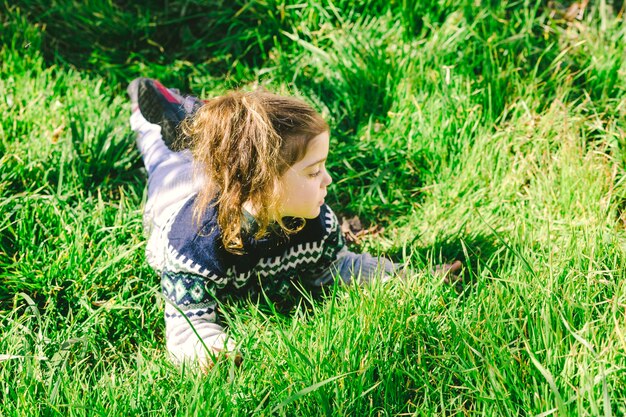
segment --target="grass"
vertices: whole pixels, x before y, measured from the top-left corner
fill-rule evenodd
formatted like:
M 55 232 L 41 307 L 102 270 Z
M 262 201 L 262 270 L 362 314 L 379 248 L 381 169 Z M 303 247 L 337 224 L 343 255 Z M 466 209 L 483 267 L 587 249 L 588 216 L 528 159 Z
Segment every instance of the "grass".
M 592 1 L 579 21 L 563 18 L 567 6 L 528 1 L 448 2 L 326 0 L 304 3 L 281 0 L 234 1 L 218 5 L 194 1 L 138 2 L 128 7 L 108 0 L 82 2 L 25 0 L 0 3 L 0 167 L 0 415 L 416 415 L 618 416 L 626 414 L 626 255 L 626 176 L 626 29 L 623 2 Z M 332 128 L 330 171 L 335 180 L 328 201 L 337 212 L 384 226 L 385 232 L 354 247 L 406 261 L 414 268 L 406 281 L 368 287 L 331 287 L 323 301 L 304 299 L 291 311 L 277 311 L 270 302 L 225 304 L 225 317 L 245 359 L 239 368 L 225 360 L 206 374 L 169 364 L 165 351 L 159 279 L 145 262 L 141 212 L 146 177 L 128 125 L 128 104 L 123 88 L 136 75 L 156 77 L 173 86 L 207 96 L 257 84 L 305 97 L 324 114 Z M 460 294 L 428 273 L 434 263 L 462 258 L 467 268 L 465 285 Z

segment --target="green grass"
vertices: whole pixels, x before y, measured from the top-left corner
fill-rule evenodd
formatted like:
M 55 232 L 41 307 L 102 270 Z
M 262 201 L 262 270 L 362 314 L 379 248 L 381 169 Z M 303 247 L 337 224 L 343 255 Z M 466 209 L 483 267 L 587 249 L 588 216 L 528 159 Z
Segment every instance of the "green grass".
M 139 2 L 127 7 L 109 0 L 79 2 L 23 0 L 0 3 L 0 265 L 0 416 L 64 415 L 369 415 L 618 416 L 626 414 L 626 212 L 626 28 L 622 1 L 593 1 L 580 21 L 567 22 L 544 2 L 439 2 L 355 0 L 194 2 Z M 358 249 L 381 253 L 413 265 L 407 281 L 369 287 L 331 288 L 323 301 L 306 299 L 291 311 L 276 311 L 271 302 L 225 304 L 225 317 L 245 359 L 240 367 L 226 360 L 205 374 L 169 363 L 165 350 L 159 279 L 145 262 L 141 212 L 146 177 L 128 125 L 129 108 L 124 89 L 129 80 L 139 75 L 157 77 L 169 85 L 208 96 L 255 84 L 308 98 L 325 116 L 332 127 L 330 170 L 335 179 L 328 200 L 336 212 L 386 227 L 382 235 L 365 239 Z M 428 273 L 433 264 L 456 258 L 465 260 L 466 285 L 460 293 Z

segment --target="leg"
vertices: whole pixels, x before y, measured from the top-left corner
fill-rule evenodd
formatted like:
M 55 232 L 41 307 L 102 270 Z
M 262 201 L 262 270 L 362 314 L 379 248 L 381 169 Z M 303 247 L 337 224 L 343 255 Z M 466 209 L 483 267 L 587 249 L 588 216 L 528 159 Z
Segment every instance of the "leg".
M 130 119 L 131 128 L 137 133 L 137 146 L 142 156 L 148 175 L 148 198 L 145 209 L 145 222 L 148 228 L 163 226 L 163 216 L 171 206 L 186 199 L 199 189 L 201 182 L 194 180 L 191 155 L 189 151 L 173 152 L 164 143 L 161 136 L 161 128 L 157 125 L 149 123 L 143 116 L 140 111 L 134 111 Z
M 162 117 L 166 114 L 165 110 L 181 110 L 178 105 L 164 103 L 152 87 L 154 82 L 143 77 L 132 81 L 127 90 L 130 98 L 133 112 L 130 118 L 131 127 L 137 134 L 137 146 L 141 154 L 148 173 L 148 198 L 145 205 L 143 222 L 145 234 L 148 238 L 146 249 L 146 257 L 149 264 L 157 271 L 161 271 L 164 265 L 167 241 L 167 222 L 187 199 L 199 190 L 204 181 L 193 179 L 192 159 L 189 150 L 178 152 L 172 151 L 164 141 L 162 127 L 156 124 L 159 120 L 152 120 L 152 124 L 144 117 L 143 110 L 155 117 Z M 157 99 L 153 104 L 158 107 L 152 109 L 149 97 Z M 142 108 L 140 101 L 144 101 L 144 108 Z M 170 141 L 175 138 L 170 137 Z

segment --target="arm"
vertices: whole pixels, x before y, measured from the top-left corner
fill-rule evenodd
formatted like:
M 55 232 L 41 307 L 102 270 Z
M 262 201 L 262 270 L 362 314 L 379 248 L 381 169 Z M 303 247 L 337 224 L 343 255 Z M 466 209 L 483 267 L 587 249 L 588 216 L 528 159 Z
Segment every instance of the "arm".
M 194 274 L 177 272 L 163 272 L 161 282 L 163 295 L 166 299 L 165 316 L 167 348 L 173 360 L 177 362 L 192 361 L 198 361 L 203 367 L 212 365 L 216 356 L 222 351 L 229 352 L 235 351 L 235 343 L 224 331 L 217 321 L 215 296 L 207 284 L 206 279 L 202 276 Z
M 379 279 L 384 282 L 389 280 L 403 268 L 400 264 L 395 264 L 388 259 L 383 257 L 375 257 L 367 253 L 358 254 L 350 252 L 345 246 L 340 252 L 334 265 L 335 273 L 339 274 L 345 283 L 350 283 L 352 278 L 360 279 L 360 283 L 369 283 L 376 279 Z
M 315 286 L 321 286 L 330 284 L 334 281 L 336 276 L 339 275 L 344 283 L 349 284 L 356 278 L 360 284 L 367 284 L 378 278 L 384 282 L 388 281 L 396 274 L 401 274 L 403 269 L 401 264 L 395 264 L 386 258 L 382 257 L 375 257 L 367 253 L 358 254 L 350 251 L 344 246 L 337 255 L 337 259 L 333 263 L 327 272 L 316 278 L 311 283 Z
M 355 278 L 361 283 L 369 283 L 376 279 L 387 281 L 399 272 L 402 276 L 403 265 L 393 263 L 386 258 L 373 256 L 367 253 L 358 254 L 348 250 L 345 244 L 345 240 L 337 218 L 333 211 L 325 204 L 320 216 L 323 220 L 322 226 L 324 230 L 325 237 L 323 243 L 325 249 L 320 264 L 326 266 L 313 272 L 313 276 L 308 279 L 308 283 L 314 287 L 324 286 L 333 282 L 338 274 L 344 283 L 349 284 Z

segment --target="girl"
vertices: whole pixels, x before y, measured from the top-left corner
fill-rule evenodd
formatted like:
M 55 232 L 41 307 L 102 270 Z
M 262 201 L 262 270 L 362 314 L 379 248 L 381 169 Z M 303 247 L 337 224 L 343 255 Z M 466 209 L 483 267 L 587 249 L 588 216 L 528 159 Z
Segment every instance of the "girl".
M 393 275 L 396 267 L 387 259 L 352 253 L 346 248 L 336 216 L 324 201 L 331 178 L 326 168 L 329 149 L 329 126 L 316 111 L 301 99 L 280 96 L 261 90 L 250 92 L 233 92 L 204 102 L 192 97 L 182 97 L 174 90 L 168 90 L 155 80 L 140 78 L 132 82 L 128 89 L 133 108 L 130 124 L 137 135 L 137 143 L 148 173 L 148 196 L 144 216 L 144 225 L 148 236 L 147 261 L 161 276 L 162 291 L 168 302 L 165 311 L 167 349 L 175 361 L 198 360 L 202 366 L 211 366 L 219 352 L 235 352 L 235 343 L 224 331 L 218 320 L 216 302 L 227 297 L 253 296 L 261 292 L 278 299 L 286 297 L 296 284 L 313 291 L 334 282 L 337 277 L 347 284 L 356 278 L 367 283 L 376 277 L 386 280 Z

